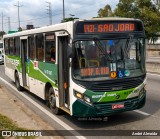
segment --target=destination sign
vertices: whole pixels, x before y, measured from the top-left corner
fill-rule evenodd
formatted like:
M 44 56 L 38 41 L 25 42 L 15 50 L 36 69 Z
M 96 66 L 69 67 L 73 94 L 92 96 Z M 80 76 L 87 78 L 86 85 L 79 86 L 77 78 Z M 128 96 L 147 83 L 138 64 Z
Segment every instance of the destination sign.
M 109 68 L 107 67 L 101 67 L 99 68 L 83 68 L 80 70 L 81 76 L 94 76 L 105 75 L 109 75 Z
M 143 30 L 143 26 L 142 26 L 141 22 L 115 22 L 117 21 L 113 22 L 105 21 L 107 22 L 96 21 L 98 22 L 82 22 L 77 25 L 76 32 L 78 34 L 82 33 L 85 34 L 102 33 L 119 33 L 126 32 L 141 31 Z
M 101 33 L 102 32 L 121 32 L 130 31 L 134 31 L 135 29 L 135 24 L 131 23 L 117 24 L 113 23 L 115 24 L 84 24 L 84 33 L 88 33 L 90 32 L 92 33 L 97 32 Z

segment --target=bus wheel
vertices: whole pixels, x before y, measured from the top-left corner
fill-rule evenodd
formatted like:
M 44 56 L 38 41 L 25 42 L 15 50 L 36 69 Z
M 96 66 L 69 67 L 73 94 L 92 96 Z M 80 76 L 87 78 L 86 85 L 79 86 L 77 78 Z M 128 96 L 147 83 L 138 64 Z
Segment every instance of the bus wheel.
M 60 109 L 56 107 L 56 99 L 54 91 L 52 87 L 50 87 L 49 92 L 49 105 L 52 112 L 53 113 L 57 115 L 61 113 L 61 110 Z
M 23 89 L 21 85 L 20 87 L 20 83 L 18 73 L 16 71 L 15 76 L 15 83 L 17 90 L 22 91 Z

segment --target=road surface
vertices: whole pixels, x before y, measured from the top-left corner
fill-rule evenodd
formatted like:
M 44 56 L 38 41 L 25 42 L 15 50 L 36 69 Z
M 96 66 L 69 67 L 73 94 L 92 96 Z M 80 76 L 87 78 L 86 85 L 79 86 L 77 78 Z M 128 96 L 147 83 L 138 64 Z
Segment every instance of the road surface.
M 63 114 L 59 116 L 52 115 L 49 110 L 45 105 L 44 101 L 33 95 L 27 91 L 25 91 L 18 93 L 14 90 L 15 86 L 13 82 L 4 74 L 4 66 L 0 64 L 0 77 L 11 85 L 9 86 L 1 81 L 8 90 L 22 100 L 26 105 L 47 122 L 56 129 L 58 130 L 78 130 L 76 131 L 75 131 L 74 136 L 70 137 L 67 136 L 66 138 L 70 138 L 93 139 L 97 139 L 106 138 L 103 134 L 99 135 L 98 135 L 98 134 L 97 130 L 102 130 L 102 132 L 105 132 L 105 130 L 113 130 L 113 132 L 117 133 L 117 131 L 126 130 L 160 130 L 160 75 L 148 74 L 147 75 L 148 79 L 147 86 L 147 99 L 145 107 L 136 111 L 133 111 L 121 113 L 113 116 L 108 117 L 108 120 L 99 118 L 95 119 L 89 119 L 87 120 L 82 118 L 78 118 L 72 117 L 71 116 L 67 114 Z M 78 131 L 79 130 L 96 130 L 92 132 L 92 133 L 99 136 L 87 136 L 86 136 L 82 133 Z M 114 138 L 137 138 L 137 136 L 126 137 L 118 136 L 120 137 L 114 136 L 108 136 L 107 138 L 111 139 Z M 153 136 L 142 136 L 139 138 L 153 138 Z M 20 94 L 26 95 L 29 99 L 23 98 L 25 97 Z M 61 132 L 61 134 L 65 136 L 66 132 Z M 36 102 L 34 103 L 36 104 L 31 103 L 30 101 Z M 81 137 L 78 133 L 80 133 Z M 158 139 L 158 137 L 154 137 L 156 138 Z

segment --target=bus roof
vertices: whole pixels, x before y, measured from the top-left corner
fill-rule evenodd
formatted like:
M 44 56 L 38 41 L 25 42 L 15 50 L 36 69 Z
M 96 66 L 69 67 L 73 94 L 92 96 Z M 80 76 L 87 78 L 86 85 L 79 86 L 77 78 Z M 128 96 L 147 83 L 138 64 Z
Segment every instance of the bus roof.
M 67 26 L 68 25 L 72 23 L 73 25 L 73 20 L 72 22 L 68 22 L 57 24 L 52 25 L 48 26 L 46 26 L 34 29 L 28 30 L 26 30 L 10 34 L 7 34 L 2 37 L 5 38 L 17 36 L 23 36 L 31 34 L 41 33 L 46 32 L 55 31 L 66 30 Z
M 103 18 L 97 18 L 87 19 L 90 20 L 95 20 L 100 21 L 98 20 L 102 21 L 101 20 L 114 21 L 138 21 L 136 20 L 140 21 L 142 20 L 131 18 L 117 17 L 105 17 Z
M 109 21 L 140 21 L 142 20 L 132 18 L 128 18 L 114 17 L 107 17 L 103 18 L 99 18 L 83 19 L 76 19 L 73 21 L 71 21 L 63 23 L 56 24 L 48 26 L 46 26 L 34 29 L 28 30 L 23 31 L 11 34 L 7 34 L 2 37 L 4 38 L 18 36 L 23 36 L 35 33 L 35 34 L 38 33 L 53 31 L 60 30 L 58 31 L 62 30 L 66 30 L 67 26 L 75 23 L 79 21 L 106 21 L 104 20 Z

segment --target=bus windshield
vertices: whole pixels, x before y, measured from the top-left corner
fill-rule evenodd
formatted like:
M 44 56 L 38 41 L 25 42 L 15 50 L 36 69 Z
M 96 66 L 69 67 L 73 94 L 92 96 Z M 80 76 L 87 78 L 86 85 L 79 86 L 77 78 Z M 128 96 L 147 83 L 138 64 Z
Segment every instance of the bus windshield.
M 145 74 L 145 39 L 143 38 L 137 38 L 129 37 L 131 38 L 123 39 L 109 39 L 111 40 L 106 39 L 100 40 L 96 38 L 92 40 L 87 40 L 75 41 L 74 44 L 74 54 L 72 68 L 73 66 L 73 76 L 75 79 L 89 81 L 97 81 L 114 79 L 119 78 L 137 77 Z

